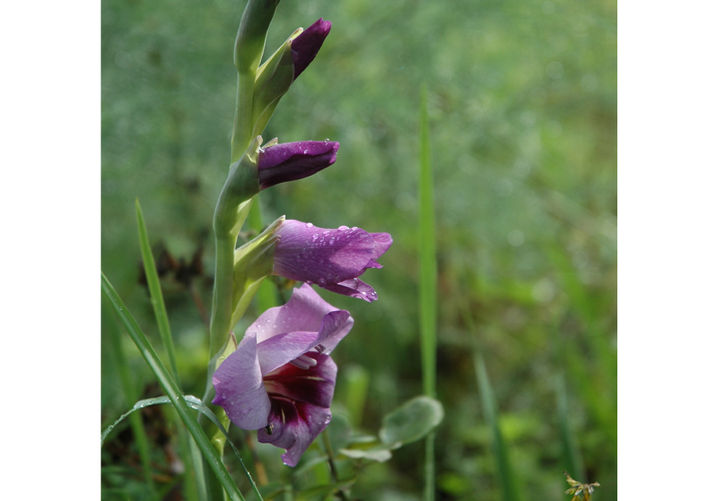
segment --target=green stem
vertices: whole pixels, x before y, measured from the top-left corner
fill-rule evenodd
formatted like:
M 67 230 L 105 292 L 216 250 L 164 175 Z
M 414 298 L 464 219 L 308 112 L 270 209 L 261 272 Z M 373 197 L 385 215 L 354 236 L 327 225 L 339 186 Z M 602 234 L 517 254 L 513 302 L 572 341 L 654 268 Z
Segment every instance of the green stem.
M 253 93 L 255 81 L 255 73 L 239 71 L 237 81 L 237 95 L 234 124 L 231 145 L 231 162 L 235 162 L 244 154 L 252 139 L 253 123 Z
M 435 223 L 435 211 L 433 197 L 433 180 L 431 163 L 429 129 L 427 105 L 427 91 L 425 85 L 421 88 L 419 141 L 419 256 L 420 266 L 419 299 L 420 306 L 419 310 L 423 390 L 426 395 L 435 398 L 436 394 L 437 302 L 437 273 Z M 426 437 L 425 458 L 425 478 L 424 501 L 431 501 L 435 500 L 435 434 L 431 433 Z
M 335 484 L 339 484 L 339 479 L 338 474 L 333 455 L 333 451 L 328 434 L 325 429 L 322 433 L 322 440 L 327 456 L 332 479 Z M 342 500 L 348 500 L 343 490 L 339 489 L 336 491 L 336 495 Z
M 210 323 L 210 360 L 214 358 L 226 340 L 231 328 L 231 320 L 233 312 L 234 268 L 233 260 L 235 248 L 235 237 L 229 232 L 215 236 L 215 269 L 214 282 L 213 305 Z

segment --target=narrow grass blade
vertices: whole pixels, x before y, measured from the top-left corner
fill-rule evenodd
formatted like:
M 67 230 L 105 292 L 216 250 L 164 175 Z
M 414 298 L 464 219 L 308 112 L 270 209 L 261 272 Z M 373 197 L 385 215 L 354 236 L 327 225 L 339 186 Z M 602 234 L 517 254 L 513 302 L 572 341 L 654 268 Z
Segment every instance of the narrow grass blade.
M 569 422 L 568 415 L 567 393 L 564 375 L 560 374 L 557 377 L 555 390 L 556 394 L 559 424 L 562 443 L 563 457 L 566 471 L 576 478 L 585 478 L 581 457 L 577 448 L 572 430 Z
M 432 170 L 430 159 L 430 147 L 427 102 L 427 91 L 424 85 L 421 92 L 419 140 L 419 181 L 418 186 L 419 208 L 419 256 L 420 266 L 419 301 L 422 371 L 424 393 L 430 397 L 436 397 L 436 285 L 437 275 Z M 426 437 L 425 480 L 424 500 L 431 501 L 435 498 L 435 433 L 433 432 Z
M 194 439 L 202 454 L 226 493 L 232 499 L 243 499 L 241 492 L 235 484 L 211 443 L 201 427 L 189 412 L 188 408 L 183 395 L 173 377 L 167 370 L 142 331 L 107 278 L 102 273 L 102 289 L 114 308 L 132 340 L 156 377 L 173 404 L 177 413 Z
M 200 399 L 192 395 L 184 395 L 183 400 L 188 407 L 202 414 L 210 420 L 224 435 L 228 444 L 234 452 L 255 492 L 261 496 L 253 479 L 247 470 L 238 449 L 229 437 L 226 429 L 213 412 L 207 407 L 203 403 Z M 144 408 L 156 405 L 173 404 L 168 396 L 160 396 L 151 398 L 139 400 L 131 409 L 124 413 L 104 430 L 101 436 L 101 442 L 103 443 L 112 430 L 133 413 Z
M 521 497 L 509 458 L 507 446 L 504 441 L 498 419 L 498 412 L 495 398 L 488 377 L 484 362 L 480 353 L 476 353 L 474 357 L 474 361 L 478 388 L 485 418 L 492 431 L 492 444 L 497 466 L 499 481 L 504 501 L 520 501 Z
M 166 349 L 171 370 L 176 382 L 179 384 L 179 380 L 177 372 L 175 350 L 168 318 L 154 258 L 148 239 L 147 231 L 140 204 L 137 198 L 135 202 L 137 219 L 139 242 L 141 253 L 151 301 L 153 308 L 162 342 Z
M 570 380 L 580 385 L 579 391 L 585 398 L 594 416 L 608 435 L 611 442 L 616 442 L 616 386 L 607 383 L 616 378 L 617 364 L 615 348 L 611 344 L 611 339 L 600 319 L 607 317 L 600 312 L 596 298 L 583 284 L 572 258 L 564 249 L 553 245 L 548 251 L 548 256 L 556 271 L 563 290 L 567 296 L 574 312 L 580 321 L 584 334 L 579 339 L 586 349 L 591 350 L 596 356 L 582 357 L 580 353 L 568 347 L 563 347 L 567 368 L 573 372 L 573 376 Z
M 162 342 L 166 349 L 171 370 L 176 382 L 180 384 L 177 368 L 174 343 L 168 317 L 152 250 L 150 246 L 145 222 L 138 198 L 135 202 L 140 249 L 151 302 Z M 184 433 L 183 424 L 176 420 L 177 435 L 180 443 L 180 451 L 186 466 L 185 479 L 185 490 L 189 496 L 195 495 L 192 474 L 196 475 L 198 471 L 195 467 L 189 436 Z M 200 483 L 204 482 L 204 477 L 195 476 L 194 481 Z
M 135 392 L 133 386 L 132 379 L 126 364 L 126 359 L 123 348 L 121 338 L 114 323 L 116 320 L 112 315 L 112 311 L 106 309 L 106 305 L 103 304 L 103 327 L 110 340 L 112 356 L 114 356 L 118 373 L 119 379 L 127 401 L 133 401 L 135 398 Z M 130 416 L 129 420 L 134 436 L 148 490 L 155 496 L 156 492 L 151 469 L 151 459 L 147 437 L 141 415 Z M 105 437 L 103 435 L 102 443 Z
M 436 286 L 437 274 L 435 232 L 435 220 L 433 198 L 433 184 L 431 168 L 426 89 L 422 88 L 420 131 L 420 164 L 419 187 L 419 249 L 420 271 L 419 297 L 420 303 L 420 323 L 422 355 L 422 369 L 424 393 L 431 397 L 435 397 L 436 389 Z

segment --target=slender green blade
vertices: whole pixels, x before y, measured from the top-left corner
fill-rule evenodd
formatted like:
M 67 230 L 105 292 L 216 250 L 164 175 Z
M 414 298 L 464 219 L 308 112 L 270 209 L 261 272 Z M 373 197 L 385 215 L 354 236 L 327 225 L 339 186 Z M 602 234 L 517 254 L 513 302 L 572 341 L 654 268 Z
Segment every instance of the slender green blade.
M 430 150 L 427 105 L 427 94 L 425 86 L 422 90 L 420 129 L 420 164 L 419 187 L 419 244 L 420 278 L 419 294 L 420 304 L 420 320 L 422 359 L 422 369 L 424 392 L 427 396 L 435 397 L 436 389 L 435 377 L 436 369 L 436 284 L 437 276 L 436 253 L 432 170 L 430 160 Z
M 238 449 L 228 435 L 226 428 L 211 410 L 198 398 L 192 395 L 186 395 L 182 398 L 187 406 L 208 418 L 219 430 L 225 437 L 226 441 L 233 451 L 245 472 L 256 494 L 261 497 L 256 485 L 245 466 L 243 459 Z M 156 405 L 173 404 L 168 396 L 160 396 L 137 401 L 131 408 L 103 430 L 101 437 L 101 441 L 103 444 L 108 435 L 127 417 L 131 418 L 133 413 L 144 408 Z
M 418 186 L 419 206 L 419 259 L 420 263 L 419 304 L 422 369 L 422 374 L 424 393 L 430 397 L 436 397 L 436 286 L 437 274 L 432 170 L 430 159 L 430 147 L 427 102 L 427 91 L 424 85 L 421 93 L 419 139 L 419 182 Z M 435 465 L 434 459 L 435 435 L 432 431 L 426 439 L 425 474 L 425 485 L 424 498 L 430 501 L 435 498 Z
M 139 243 L 151 301 L 156 319 L 158 328 L 163 344 L 166 348 L 168 356 L 169 364 L 176 381 L 179 385 L 179 381 L 176 364 L 175 350 L 164 300 L 152 251 L 148 239 L 147 231 L 140 204 L 137 198 L 135 202 L 138 228 Z
M 103 305 L 103 314 L 104 328 L 110 340 L 111 346 L 111 351 L 116 363 L 119 379 L 127 401 L 133 401 L 135 397 L 135 393 L 130 373 L 127 366 L 121 339 L 119 335 L 115 323 L 116 319 L 111 315 L 111 311 L 106 310 L 106 305 Z M 129 416 L 129 420 L 135 439 L 147 487 L 150 493 L 155 496 L 155 486 L 153 480 L 151 465 L 151 460 L 147 436 L 141 416 L 137 415 Z M 101 439 L 104 443 L 105 436 Z
M 476 353 L 474 357 L 474 361 L 478 388 L 485 418 L 492 431 L 492 445 L 495 456 L 500 485 L 504 501 L 520 501 L 521 498 L 516 479 L 511 465 L 507 447 L 504 441 L 499 422 L 497 406 L 491 385 L 489 381 L 485 365 L 480 353 Z
M 174 343 L 160 283 L 152 250 L 149 243 L 145 221 L 140 203 L 137 198 L 135 202 L 139 242 L 151 302 L 162 342 L 166 349 L 171 370 L 176 382 L 180 384 L 177 368 Z M 191 475 L 195 474 L 195 481 L 202 484 L 205 478 L 196 475 L 199 471 L 195 466 L 189 436 L 185 434 L 180 421 L 175 422 L 180 443 L 180 451 L 183 456 L 186 468 L 185 477 L 185 490 L 191 498 L 195 494 Z M 198 485 L 201 491 L 203 485 Z
M 563 374 L 558 374 L 556 381 L 556 394 L 559 424 L 562 443 L 563 457 L 566 471 L 576 478 L 585 478 L 581 457 L 577 448 L 572 430 L 569 422 L 568 415 L 567 393 L 565 379 Z
M 105 275 L 102 273 L 102 289 L 114 308 L 132 340 L 156 377 L 173 404 L 178 415 L 192 436 L 205 459 L 228 496 L 232 499 L 243 499 L 241 492 L 233 481 L 226 468 L 220 459 L 216 450 L 209 440 L 201 427 L 189 412 L 182 393 L 172 376 L 165 367 L 142 331 Z

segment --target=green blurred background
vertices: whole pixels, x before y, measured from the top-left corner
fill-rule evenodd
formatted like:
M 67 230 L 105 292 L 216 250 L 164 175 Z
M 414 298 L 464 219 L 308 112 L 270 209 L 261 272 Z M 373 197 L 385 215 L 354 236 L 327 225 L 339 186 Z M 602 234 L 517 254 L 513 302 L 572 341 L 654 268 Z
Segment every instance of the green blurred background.
M 562 412 L 558 412 L 558 384 L 567 396 L 566 419 L 585 480 L 600 482 L 594 500 L 616 499 L 616 2 L 607 0 L 576 1 L 488 0 L 460 1 L 287 0 L 280 3 L 269 34 L 268 54 L 295 29 L 323 17 L 335 23 L 320 53 L 280 103 L 264 137 L 287 141 L 330 138 L 341 143 L 337 164 L 315 176 L 269 189 L 260 196 L 264 223 L 282 214 L 328 228 L 345 224 L 393 234 L 395 244 L 381 260 L 386 268 L 365 274 L 381 299 L 372 304 L 319 291 L 333 305 L 350 309 L 356 320 L 354 331 L 334 353 L 339 370 L 335 413 L 362 430 L 376 433 L 383 415 L 421 390 L 418 308 L 417 200 L 419 95 L 422 83 L 427 86 L 436 210 L 439 308 L 438 327 L 438 394 L 447 414 L 437 433 L 436 460 L 438 499 L 501 500 L 496 464 L 476 385 L 473 357 L 476 346 L 481 349 L 499 407 L 501 425 L 522 500 L 565 499 Z M 147 333 L 157 334 L 141 275 L 133 201 L 139 197 L 159 262 L 185 392 L 201 395 L 207 359 L 206 326 L 201 318 L 210 301 L 213 253 L 210 223 L 216 197 L 227 172 L 235 79 L 231 50 L 244 1 L 102 0 L 102 266 Z M 359 499 L 421 499 L 423 444 L 418 442 L 398 450 L 389 462 L 367 466 L 352 492 Z M 134 398 L 160 394 L 146 365 L 125 337 L 126 362 L 134 385 L 132 399 L 123 391 L 112 341 L 103 336 L 102 385 L 103 428 L 133 404 Z M 127 432 L 110 439 L 103 450 L 104 499 L 139 499 L 140 475 Z M 271 478 L 306 483 L 279 464 L 279 449 L 261 445 L 258 450 Z M 161 486 L 178 480 L 168 473 L 169 455 L 154 451 Z M 173 427 L 158 431 L 146 420 L 153 449 L 161 450 Z M 115 325 L 106 313 L 105 330 Z

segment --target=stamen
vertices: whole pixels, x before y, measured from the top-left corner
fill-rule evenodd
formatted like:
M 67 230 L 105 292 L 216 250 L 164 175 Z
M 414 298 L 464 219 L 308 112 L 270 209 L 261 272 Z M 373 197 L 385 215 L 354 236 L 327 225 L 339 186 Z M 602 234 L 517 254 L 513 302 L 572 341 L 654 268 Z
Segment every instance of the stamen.
M 273 424 L 271 423 L 265 426 L 265 430 L 268 435 L 272 435 L 273 431 Z
M 309 357 L 305 355 L 301 355 L 301 356 L 294 360 L 290 361 L 291 364 L 301 369 L 306 370 L 317 365 L 317 361 L 313 358 Z

